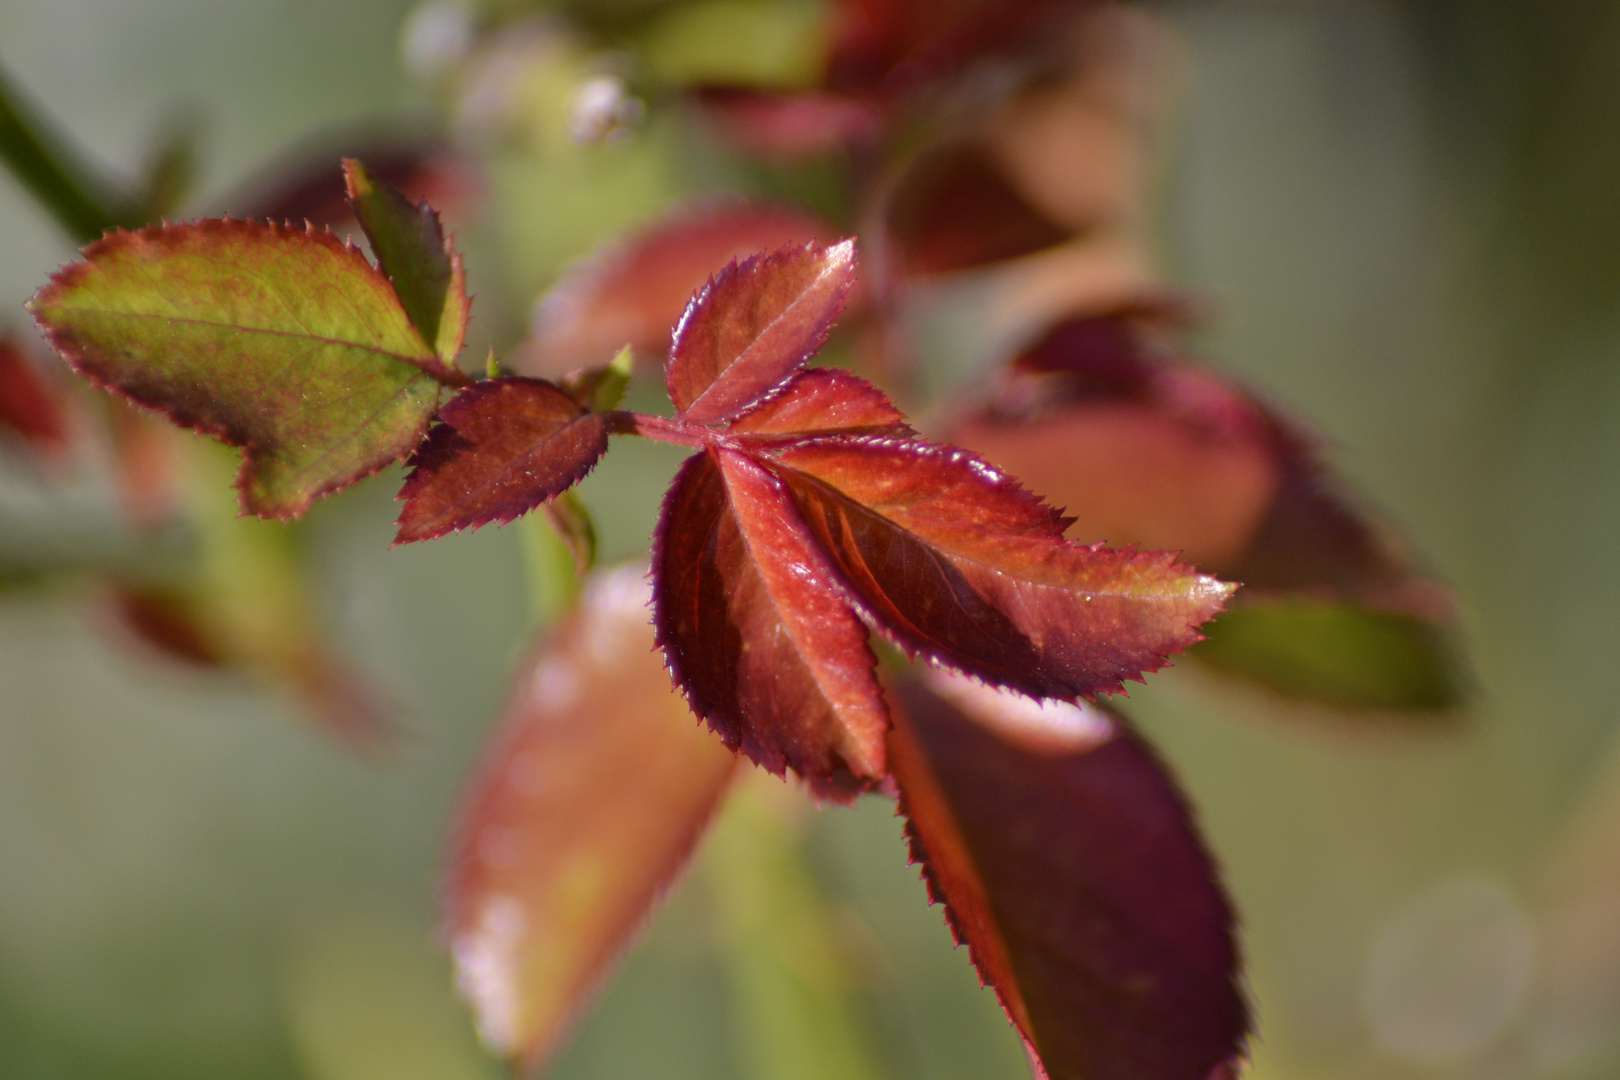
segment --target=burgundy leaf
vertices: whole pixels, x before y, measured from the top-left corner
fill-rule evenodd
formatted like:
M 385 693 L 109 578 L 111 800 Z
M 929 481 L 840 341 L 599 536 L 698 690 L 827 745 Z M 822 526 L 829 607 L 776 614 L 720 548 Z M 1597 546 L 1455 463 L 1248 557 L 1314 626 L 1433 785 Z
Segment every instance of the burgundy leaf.
M 823 344 L 855 280 L 854 240 L 822 248 L 814 244 L 785 248 L 726 265 L 691 301 L 676 329 L 665 371 L 666 383 L 680 418 L 692 424 L 709 424 L 728 419 L 759 400 L 799 369 Z
M 20 346 L 9 337 L 0 337 L 0 429 L 9 432 L 44 458 L 58 457 L 67 447 L 69 436 L 65 394 L 46 380 L 30 361 Z
M 398 495 L 404 503 L 395 544 L 435 538 L 448 532 L 513 520 L 582 480 L 608 447 L 607 414 L 588 412 L 571 396 L 544 380 L 511 376 L 475 383 L 440 410 L 435 426 L 412 460 L 412 471 Z
M 833 432 L 910 437 L 915 434 L 905 421 L 905 417 L 882 391 L 856 376 L 840 369 L 823 369 L 804 370 L 792 378 L 781 391 L 737 418 L 729 427 L 730 432 L 766 436 Z
M 865 630 L 840 593 L 824 555 L 819 552 L 780 482 L 747 455 L 724 449 L 705 451 L 689 459 L 672 486 L 660 521 L 654 563 L 658 635 L 675 677 L 694 709 L 731 745 L 777 775 L 790 766 L 822 796 L 847 800 L 885 775 L 883 739 L 888 723 Z
M 114 586 L 109 599 L 110 609 L 119 626 L 139 642 L 166 658 L 187 665 L 209 668 L 226 666 L 227 660 L 217 634 L 210 634 L 199 619 L 194 600 L 184 593 L 134 585 L 119 584 Z
M 1185 801 L 1155 756 L 1122 722 L 1094 706 L 1040 703 L 949 675 L 902 685 L 890 750 L 914 861 L 922 863 L 933 901 L 944 904 L 957 940 L 967 943 L 983 980 L 994 987 L 1042 1075 L 1053 1080 L 1201 1080 L 1234 1075 L 1250 1023 L 1237 980 L 1239 964 L 1231 909 Z
M 925 152 L 911 165 L 888 200 L 887 233 L 899 272 L 910 277 L 950 273 L 1033 253 L 1066 241 L 1071 231 L 1049 219 L 1018 192 L 982 148 L 971 144 L 954 144 Z
M 519 370 L 532 375 L 559 377 L 579 367 L 603 364 L 627 342 L 640 357 L 662 357 L 668 350 L 671 329 L 693 293 L 726 261 L 784 245 L 829 240 L 834 234 L 831 226 L 797 208 L 769 204 L 733 202 L 683 208 L 572 267 L 538 307 L 530 337 L 513 359 Z
M 519 669 L 500 734 L 470 791 L 450 858 L 446 922 L 459 984 L 474 1007 L 482 1034 L 488 1045 L 533 1070 L 545 1060 L 680 872 L 734 772 L 735 757 L 698 723 L 673 691 L 653 645 L 646 581 L 637 570 L 622 569 L 592 577 L 579 608 Z
M 698 101 L 725 141 L 745 153 L 767 161 L 791 163 L 855 145 L 871 144 L 881 133 L 883 116 L 871 102 L 857 98 L 814 92 L 786 93 L 712 86 L 698 90 Z
M 908 650 L 995 683 L 1039 696 L 1070 698 L 1119 691 L 1123 680 L 1165 666 L 1168 656 L 1202 639 L 1196 628 L 1219 612 L 1235 587 L 1181 566 L 1170 553 L 1084 547 L 1061 539 L 1067 520 L 1008 478 L 962 450 L 918 442 L 866 437 L 833 436 L 808 439 L 782 449 L 767 459 L 847 585 L 879 628 Z

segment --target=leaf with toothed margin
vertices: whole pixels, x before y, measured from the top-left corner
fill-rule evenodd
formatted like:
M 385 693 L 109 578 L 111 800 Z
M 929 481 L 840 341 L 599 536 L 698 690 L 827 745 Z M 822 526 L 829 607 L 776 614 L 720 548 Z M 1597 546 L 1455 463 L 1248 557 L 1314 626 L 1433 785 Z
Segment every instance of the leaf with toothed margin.
M 439 410 L 438 422 L 411 460 L 412 469 L 398 497 L 406 505 L 399 518 L 396 544 L 436 538 L 448 532 L 512 520 L 567 490 L 586 475 L 608 447 L 607 415 L 587 411 L 575 398 L 544 380 L 510 376 L 476 383 Z
M 359 160 L 346 159 L 343 165 L 349 201 L 372 247 L 380 271 L 389 278 L 405 311 L 423 340 L 447 364 L 452 364 L 462 348 L 471 309 L 461 257 L 444 235 L 438 214 L 424 201 L 413 206 L 398 190 L 373 180 Z
M 781 390 L 737 418 L 727 429 L 731 433 L 757 436 L 761 442 L 769 442 L 772 436 L 824 433 L 864 434 L 908 438 L 916 436 L 904 416 L 882 391 L 847 371 L 822 368 L 803 371 L 793 377 Z
M 591 577 L 578 608 L 519 669 L 499 736 L 465 798 L 462 820 L 449 857 L 446 927 L 459 985 L 474 1008 L 481 1034 L 491 1049 L 515 1059 L 530 1075 L 541 1066 L 675 881 L 731 779 L 737 759 L 691 715 L 670 685 L 647 619 L 648 588 L 641 569 L 622 568 Z
M 450 387 L 468 380 L 423 343 L 388 280 L 357 251 L 326 232 L 224 219 L 115 232 L 84 249 L 85 259 L 58 272 L 29 305 L 51 344 L 80 372 L 96 383 L 165 414 L 176 423 L 245 449 L 237 484 L 243 509 L 262 517 L 295 517 L 318 498 L 375 472 L 412 451 Z
M 907 440 L 836 435 L 802 439 L 760 458 L 792 494 L 794 504 L 852 596 L 881 631 L 906 650 L 989 681 L 1038 696 L 1068 698 L 1118 692 L 1122 681 L 1165 666 L 1169 656 L 1202 639 L 1196 628 L 1219 612 L 1235 587 L 1180 565 L 1171 553 L 1084 547 L 1061 538 L 1067 520 L 1005 476 L 959 449 Z
M 665 368 L 665 381 L 679 418 L 694 424 L 711 424 L 729 419 L 759 401 L 798 370 L 825 341 L 856 277 L 853 239 L 826 247 L 809 244 L 754 256 L 722 268 L 692 300 L 678 324 Z
M 966 943 L 983 981 L 993 987 L 1027 1045 L 1037 1075 L 1050 1080 L 1214 1080 L 1235 1077 L 1250 1024 L 1241 990 L 1233 913 L 1186 802 L 1154 754 L 1116 717 L 1095 706 L 1041 703 L 940 671 L 900 686 L 889 750 L 914 861 L 923 866 L 932 901 L 943 904 L 957 941 Z
M 718 268 L 733 259 L 786 245 L 831 239 L 835 234 L 830 225 L 795 207 L 757 202 L 722 202 L 679 207 L 656 222 L 603 249 L 569 269 L 560 283 L 545 296 L 537 310 L 530 336 L 511 359 L 521 373 L 556 378 L 578 368 L 603 363 L 626 343 L 641 358 L 662 358 L 669 348 L 670 332 L 690 298 Z
M 865 629 L 837 588 L 831 571 L 780 483 L 747 453 L 714 448 L 690 457 L 672 486 L 659 522 L 654 560 L 658 636 L 676 679 L 693 708 L 725 741 L 774 774 L 791 767 L 822 797 L 847 801 L 885 776 L 883 741 L 888 722 Z

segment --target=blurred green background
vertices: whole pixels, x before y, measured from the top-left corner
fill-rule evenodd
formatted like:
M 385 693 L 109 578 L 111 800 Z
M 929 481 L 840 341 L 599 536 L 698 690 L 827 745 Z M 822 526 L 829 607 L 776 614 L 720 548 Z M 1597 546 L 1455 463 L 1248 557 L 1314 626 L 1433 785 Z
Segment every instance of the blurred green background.
M 1183 666 L 1133 692 L 1137 712 L 1194 795 L 1242 912 L 1258 1019 L 1257 1080 L 1395 1077 L 1609 1077 L 1620 1065 L 1620 749 L 1615 722 L 1620 683 L 1620 6 L 1595 0 L 1233 0 L 1153 4 L 1186 51 L 1186 83 L 1174 122 L 1157 235 L 1168 276 L 1214 297 L 1218 315 L 1199 347 L 1320 428 L 1339 466 L 1459 591 L 1479 685 L 1460 725 L 1354 725 L 1296 711 Z M 462 780 L 504 694 L 504 675 L 529 633 L 516 530 L 495 530 L 390 552 L 391 485 L 375 481 L 312 512 L 305 536 L 334 635 L 403 709 L 410 737 L 391 763 L 356 762 L 307 732 L 290 706 L 224 677 L 197 681 L 108 644 L 88 591 L 15 591 L 0 599 L 0 1077 L 23 1079 L 463 1080 L 500 1074 L 479 1052 L 433 939 L 438 859 Z M 208 207 L 296 138 L 360 120 L 432 115 L 435 96 L 400 63 L 405 2 L 348 0 L 0 0 L 0 63 L 109 168 L 135 173 L 154 134 L 177 115 L 199 119 Z M 1020 1077 L 1023 1054 L 907 865 L 892 808 L 875 800 L 800 823 L 830 934 L 862 958 L 853 995 L 873 1074 L 899 1079 Z M 534 297 L 566 259 L 682 195 L 739 182 L 674 115 L 657 114 L 625 143 L 494 157 L 491 212 L 463 228 L 477 300 L 470 350 L 511 343 Z M 557 1078 L 730 1077 L 747 1080 L 847 1075 L 757 1053 L 732 963 L 738 935 L 717 931 L 715 872 L 697 869 L 552 1071 Z M 48 495 L 25 470 L 0 473 L 0 553 L 10 560 L 112 521 L 103 492 L 88 482 Z M 673 458 L 656 447 L 618 446 L 587 486 L 610 558 L 642 547 Z M 21 303 L 72 251 L 12 182 L 0 178 L 0 322 L 22 320 Z

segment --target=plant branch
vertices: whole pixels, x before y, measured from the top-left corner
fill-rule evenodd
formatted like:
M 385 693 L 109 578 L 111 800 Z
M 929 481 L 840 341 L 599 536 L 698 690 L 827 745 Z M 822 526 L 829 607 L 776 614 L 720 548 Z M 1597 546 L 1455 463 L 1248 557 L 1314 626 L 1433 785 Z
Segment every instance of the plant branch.
M 110 227 L 140 225 L 140 214 L 114 191 L 114 187 L 65 147 L 65 140 L 54 136 L 44 119 L 30 109 L 4 71 L 0 69 L 0 158 L 23 187 L 29 191 L 76 243 L 87 243 L 100 237 Z

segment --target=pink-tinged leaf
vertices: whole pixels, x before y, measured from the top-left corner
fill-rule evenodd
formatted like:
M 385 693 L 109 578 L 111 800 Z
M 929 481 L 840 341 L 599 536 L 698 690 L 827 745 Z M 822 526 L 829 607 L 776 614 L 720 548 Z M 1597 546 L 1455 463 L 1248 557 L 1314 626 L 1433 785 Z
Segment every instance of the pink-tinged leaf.
M 586 475 L 608 447 L 607 415 L 588 411 L 566 392 L 542 380 L 510 376 L 476 383 L 440 409 L 437 423 L 411 461 L 412 467 L 398 498 L 406 504 L 399 518 L 396 544 L 435 538 L 451 531 L 511 521 L 568 489 Z
M 907 650 L 994 683 L 1038 696 L 1068 698 L 1118 692 L 1122 681 L 1164 667 L 1169 656 L 1202 639 L 1196 628 L 1219 612 L 1235 587 L 1197 573 L 1170 554 L 1080 546 L 1061 538 L 1067 520 L 1005 476 L 962 450 L 918 442 L 866 437 L 833 436 L 803 440 L 766 459 L 791 492 L 796 505 L 847 585 L 880 629 Z
M 35 453 L 46 459 L 58 458 L 67 448 L 69 436 L 66 398 L 62 391 L 47 381 L 16 342 L 9 337 L 0 337 L 0 431 L 8 432 Z
M 377 471 L 414 449 L 450 386 L 467 382 L 422 342 L 389 282 L 357 251 L 326 233 L 223 219 L 113 233 L 85 249 L 85 260 L 62 269 L 29 305 L 53 346 L 89 379 L 188 426 L 245 449 L 237 484 L 244 510 L 263 517 L 295 517 L 313 500 Z
M 528 374 L 557 378 L 577 368 L 603 364 L 627 343 L 641 357 L 663 357 L 669 348 L 671 330 L 693 293 L 730 260 L 792 244 L 829 240 L 836 234 L 830 225 L 796 208 L 760 203 L 720 203 L 680 209 L 571 268 L 538 307 L 530 337 L 512 360 L 519 370 Z
M 856 376 L 840 369 L 819 368 L 803 371 L 793 377 L 781 390 L 735 420 L 728 429 L 732 433 L 771 436 L 823 433 L 866 434 L 906 438 L 915 435 L 903 415 L 883 392 Z
M 746 154 L 770 162 L 793 163 L 850 147 L 871 144 L 881 135 L 883 115 L 870 101 L 825 93 L 777 93 L 721 87 L 699 89 L 697 99 L 724 141 Z
M 754 404 L 796 372 L 825 341 L 855 280 L 854 240 L 822 248 L 813 244 L 753 256 L 722 268 L 691 301 L 677 326 L 665 370 L 666 383 L 679 418 L 694 424 L 711 424 L 726 420 Z
M 1235 1076 L 1250 1023 L 1237 980 L 1239 969 L 1233 914 L 1188 806 L 1154 754 L 1117 718 L 1093 706 L 1039 703 L 953 676 L 933 675 L 901 686 L 890 752 L 914 860 L 922 865 L 933 901 L 943 904 L 957 941 L 966 943 L 983 980 L 994 988 L 1027 1045 L 1038 1074 L 1053 1080 L 1205 1080 Z
M 471 313 L 461 257 L 444 235 L 438 214 L 424 201 L 414 205 L 396 189 L 373 179 L 360 162 L 349 158 L 343 165 L 349 201 L 371 244 L 379 269 L 389 278 L 410 321 L 426 343 L 446 365 L 452 365 L 462 346 Z
M 446 923 L 459 985 L 474 1007 L 483 1038 L 494 1049 L 535 1070 L 554 1049 L 683 868 L 734 771 L 735 757 L 694 718 L 671 686 L 654 645 L 647 609 L 649 594 L 641 572 L 622 569 L 593 576 L 579 608 L 521 668 L 495 746 L 470 790 L 450 860 Z
M 1050 220 L 1018 192 L 982 148 L 972 144 L 954 144 L 924 152 L 910 166 L 890 197 L 887 213 L 887 236 L 897 268 L 903 275 L 917 277 L 967 270 L 1040 251 L 1069 239 L 1070 230 Z
M 847 801 L 885 776 L 883 741 L 888 722 L 865 629 L 834 583 L 834 574 L 810 536 L 782 485 L 749 456 L 728 450 L 710 450 L 691 457 L 675 479 L 659 524 L 654 562 L 658 635 L 675 677 L 693 707 L 728 743 L 774 774 L 791 767 L 823 797 Z

